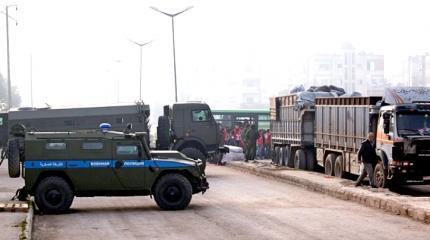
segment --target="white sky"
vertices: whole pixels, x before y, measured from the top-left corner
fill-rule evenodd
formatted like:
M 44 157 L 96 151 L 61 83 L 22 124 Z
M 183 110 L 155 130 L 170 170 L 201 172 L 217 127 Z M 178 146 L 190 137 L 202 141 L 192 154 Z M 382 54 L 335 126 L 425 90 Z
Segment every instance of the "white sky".
M 120 102 L 132 102 L 138 98 L 139 76 L 139 49 L 126 39 L 143 42 L 155 40 L 143 49 L 143 99 L 153 109 L 174 102 L 171 27 L 170 18 L 151 10 L 148 6 L 155 6 L 168 12 L 176 12 L 193 4 L 193 9 L 177 17 L 175 21 L 177 58 L 177 71 L 180 100 L 203 100 L 209 103 L 215 103 L 218 107 L 229 108 L 228 101 L 240 87 L 244 78 L 255 75 L 262 78 L 264 91 L 274 95 L 281 89 L 294 81 L 306 58 L 312 53 L 329 53 L 337 50 L 342 42 L 351 42 L 357 50 L 385 54 L 387 78 L 401 73 L 402 61 L 408 55 L 430 52 L 430 1 L 388 1 L 363 0 L 357 1 L 337 0 L 300 0 L 294 1 L 276 0 L 216 0 L 194 1 L 184 0 L 142 1 L 93 1 L 28 0 L 0 1 L 1 9 L 6 4 L 18 3 L 18 12 L 10 7 L 10 15 L 18 20 L 18 27 L 10 21 L 12 83 L 18 87 L 23 100 L 22 106 L 30 106 L 30 54 L 33 58 L 34 106 L 43 106 L 45 102 L 53 106 L 97 105 L 116 103 L 118 91 Z M 6 48 L 4 15 L 0 15 L 0 72 L 6 76 Z M 228 90 L 220 94 L 222 89 Z

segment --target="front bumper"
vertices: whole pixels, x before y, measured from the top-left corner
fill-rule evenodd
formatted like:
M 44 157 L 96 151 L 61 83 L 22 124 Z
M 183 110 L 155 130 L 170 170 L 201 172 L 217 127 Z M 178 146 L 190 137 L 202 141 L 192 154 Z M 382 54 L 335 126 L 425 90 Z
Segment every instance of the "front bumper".
M 199 180 L 199 184 L 195 187 L 195 191 L 196 193 L 201 192 L 202 192 L 203 195 L 205 193 L 208 188 L 209 190 L 209 184 L 205 176 L 202 176 L 200 182 Z

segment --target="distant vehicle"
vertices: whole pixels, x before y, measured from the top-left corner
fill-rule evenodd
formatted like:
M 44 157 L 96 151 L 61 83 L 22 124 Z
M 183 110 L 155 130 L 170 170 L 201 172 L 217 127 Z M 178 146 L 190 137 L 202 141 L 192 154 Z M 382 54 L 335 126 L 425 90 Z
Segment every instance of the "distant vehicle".
M 254 123 L 260 129 L 270 129 L 270 109 L 238 109 L 222 110 L 216 109 L 218 110 L 212 110 L 212 113 L 217 123 L 221 124 L 224 127 L 229 131 L 233 129 L 235 125 L 243 126 L 244 122 L 246 121 Z
M 190 158 L 203 160 L 203 165 L 206 166 L 206 161 L 219 158 L 222 153 L 228 151 L 224 146 L 224 139 L 219 127 L 215 120 L 208 104 L 200 102 L 188 102 L 184 103 L 176 103 L 171 106 L 164 106 L 164 115 L 159 117 L 158 121 L 157 134 L 156 149 L 165 150 L 176 150 L 181 152 Z
M 8 149 L 9 173 L 11 177 L 20 177 L 20 164 L 22 168 L 22 176 L 25 181 L 25 187 L 21 190 L 34 197 L 36 204 L 41 211 L 48 214 L 64 213 L 70 208 L 74 197 L 113 196 L 122 196 L 153 195 L 158 206 L 163 209 L 170 210 L 178 210 L 186 208 L 191 200 L 193 194 L 206 191 L 209 187 L 204 172 L 202 161 L 191 159 L 176 151 L 150 151 L 145 139 L 146 133 L 126 133 L 107 130 L 108 124 L 102 124 L 102 130 L 85 130 L 69 132 L 26 132 L 23 145 L 19 143 L 19 137 L 10 139 Z M 23 147 L 25 154 L 21 153 Z
M 339 97 L 317 98 L 315 107 L 308 106 L 297 111 L 295 107 L 296 95 L 280 96 L 271 99 L 272 137 L 273 161 L 278 164 L 303 169 L 313 170 L 317 164 L 323 167 L 326 174 L 331 176 L 342 177 L 347 173 L 359 174 L 359 167 L 357 153 L 362 141 L 366 139 L 368 131 L 376 133 L 376 149 L 378 156 L 378 162 L 375 168 L 375 184 L 379 187 L 386 187 L 389 183 L 393 185 L 423 183 L 430 177 L 430 88 L 397 88 L 388 90 L 384 97 Z
M 148 123 L 150 112 L 149 106 L 139 102 L 135 104 L 97 107 L 60 108 L 23 108 L 0 113 L 0 147 L 5 147 L 11 130 L 15 125 L 20 124 L 24 125 L 28 131 L 66 131 L 77 130 L 94 129 L 102 122 L 111 123 L 113 131 L 123 131 L 127 126 L 127 124 L 132 124 L 133 131 L 144 132 L 149 132 Z

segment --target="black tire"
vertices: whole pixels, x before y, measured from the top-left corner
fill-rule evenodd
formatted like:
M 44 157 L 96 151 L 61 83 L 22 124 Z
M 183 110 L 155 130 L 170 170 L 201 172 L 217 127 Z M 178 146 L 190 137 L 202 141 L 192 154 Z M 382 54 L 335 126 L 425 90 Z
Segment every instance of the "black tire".
M 328 154 L 325 160 L 324 168 L 325 172 L 326 175 L 330 176 L 334 176 L 334 166 L 333 168 L 335 161 L 336 155 L 332 153 L 331 153 L 329 154 Z
M 378 163 L 375 167 L 374 172 L 374 185 L 380 188 L 384 188 L 388 187 L 387 170 L 386 172 L 382 164 L 382 163 Z
M 17 139 L 12 139 L 8 141 L 8 172 L 10 177 L 12 178 L 16 178 L 20 176 L 20 159 L 19 144 L 19 140 Z
M 72 203 L 74 198 L 74 194 L 72 189 L 67 181 L 60 177 L 52 176 L 43 179 L 37 186 L 35 192 L 35 202 L 40 211 L 47 214 L 59 214 L 68 211 Z
M 290 147 L 286 146 L 284 147 L 283 148 L 283 154 L 281 156 L 283 165 L 286 166 L 288 166 L 288 160 L 289 152 L 289 148 Z
M 293 156 L 295 156 L 295 152 L 291 152 L 291 149 L 289 145 L 288 148 L 288 155 L 286 157 L 286 165 L 291 168 L 294 168 L 295 167 L 294 162 L 295 157 Z
M 343 166 L 343 157 L 344 156 L 340 155 L 336 157 L 334 167 L 334 175 L 339 178 L 343 178 L 345 176 L 345 172 Z
M 307 167 L 306 165 L 307 170 L 314 171 L 317 164 L 316 162 L 315 153 L 313 150 L 309 150 L 309 149 L 305 152 L 306 154 L 306 163 Z
M 281 154 L 280 149 L 279 145 L 278 147 L 277 145 L 274 149 L 274 158 L 273 160 L 274 164 L 278 165 L 279 164 L 279 160 L 281 157 L 280 152 Z
M 295 153 L 294 158 L 294 168 L 304 170 L 306 170 L 306 158 L 305 153 L 302 149 L 298 149 Z
M 188 179 L 183 176 L 179 174 L 168 174 L 161 177 L 157 183 L 154 189 L 154 197 L 157 204 L 161 209 L 166 210 L 182 210 L 186 208 L 189 204 L 191 200 L 192 196 L 192 187 Z
M 206 167 L 206 164 L 207 160 L 205 156 L 199 149 L 195 148 L 192 148 L 189 147 L 182 149 L 180 152 L 187 156 L 187 157 L 197 160 L 195 159 L 199 159 L 202 160 L 203 164 L 203 169 L 207 168 Z

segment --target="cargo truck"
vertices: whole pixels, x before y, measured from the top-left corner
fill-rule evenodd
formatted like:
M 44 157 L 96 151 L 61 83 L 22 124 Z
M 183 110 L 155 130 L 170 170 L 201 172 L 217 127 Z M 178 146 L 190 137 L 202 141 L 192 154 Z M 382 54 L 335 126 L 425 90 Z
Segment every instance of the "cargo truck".
M 180 152 L 193 159 L 202 159 L 204 169 L 207 161 L 216 160 L 221 157 L 223 153 L 228 152 L 228 148 L 224 147 L 224 139 L 219 126 L 215 120 L 208 104 L 201 102 L 186 102 L 184 103 L 176 103 L 171 106 L 168 105 L 164 106 L 164 114 L 158 118 L 156 149 L 161 150 L 175 150 Z
M 376 133 L 376 142 L 375 147 L 378 157 L 375 169 L 375 184 L 379 187 L 385 187 L 390 185 L 425 183 L 430 175 L 430 102 L 425 98 L 421 100 L 421 96 L 430 96 L 430 90 L 425 88 L 389 89 L 384 97 L 346 97 L 316 98 L 314 106 L 308 106 L 300 110 L 295 110 L 296 95 L 278 97 L 271 99 L 272 135 L 273 162 L 282 165 L 303 169 L 313 170 L 316 165 L 323 167 L 325 174 L 338 177 L 344 177 L 345 173 L 358 174 L 360 165 L 357 157 L 357 153 L 362 141 L 366 139 L 367 133 L 372 132 Z

